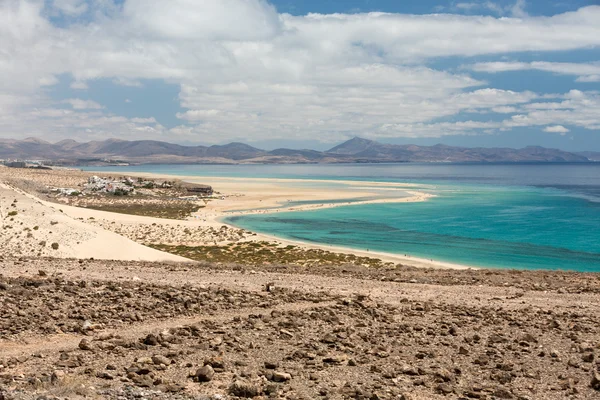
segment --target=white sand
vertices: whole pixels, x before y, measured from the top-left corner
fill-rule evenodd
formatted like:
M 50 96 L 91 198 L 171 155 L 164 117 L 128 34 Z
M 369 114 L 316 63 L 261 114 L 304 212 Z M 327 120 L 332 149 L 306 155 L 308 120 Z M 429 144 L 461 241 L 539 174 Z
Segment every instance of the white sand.
M 121 260 L 156 261 L 190 261 L 185 258 L 149 248 L 117 234 L 76 220 L 66 213 L 59 210 L 64 206 L 51 203 L 43 202 L 35 197 L 0 182 L 0 217 L 2 228 L 0 232 L 0 246 L 4 255 L 10 255 L 47 256 L 65 258 L 87 258 Z M 52 249 L 52 243 L 58 243 L 58 249 Z M 10 217 L 9 213 L 15 211 L 16 215 Z M 90 217 L 83 213 L 85 218 Z
M 224 217 L 249 214 L 310 210 L 361 204 L 428 201 L 433 195 L 418 190 L 435 188 L 431 186 L 380 182 L 334 181 L 286 179 L 173 176 L 153 174 L 133 174 L 151 178 L 181 179 L 190 182 L 212 185 L 218 195 L 206 202 L 204 207 L 186 221 L 164 219 L 108 212 L 46 202 L 19 191 L 11 194 L 14 188 L 3 187 L 2 212 L 8 211 L 12 197 L 19 196 L 19 209 L 27 204 L 31 209 L 18 215 L 21 230 L 30 225 L 40 227 L 39 231 L 31 231 L 33 238 L 27 238 L 26 232 L 17 237 L 9 235 L 3 230 L 0 237 L 8 248 L 8 242 L 19 254 L 36 255 L 40 250 L 39 241 L 44 240 L 48 243 L 41 251 L 41 255 L 65 257 L 156 261 L 161 260 L 181 261 L 186 259 L 151 249 L 137 243 L 144 243 L 197 246 L 208 245 L 222 245 L 234 242 L 262 240 L 287 245 L 292 245 L 380 259 L 384 261 L 422 267 L 447 268 L 473 268 L 469 266 L 447 263 L 398 254 L 367 251 L 337 246 L 322 245 L 281 239 L 274 236 L 259 234 L 251 235 L 223 222 Z M 61 243 L 58 250 L 52 250 L 49 246 L 54 241 Z M 310 201 L 315 203 L 291 206 L 291 202 Z M 50 220 L 60 222 L 50 226 Z

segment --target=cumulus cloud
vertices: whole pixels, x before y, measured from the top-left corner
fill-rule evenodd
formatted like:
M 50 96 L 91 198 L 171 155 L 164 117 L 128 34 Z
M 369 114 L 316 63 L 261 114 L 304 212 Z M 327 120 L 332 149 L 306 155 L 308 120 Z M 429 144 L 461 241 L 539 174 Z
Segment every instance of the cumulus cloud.
M 525 0 L 517 0 L 515 3 L 504 6 L 492 1 L 464 2 L 457 3 L 451 8 L 461 11 L 473 13 L 484 11 L 489 11 L 501 16 L 508 15 L 521 18 L 529 16 L 525 10 L 527 5 Z
M 561 125 L 556 125 L 554 126 L 548 126 L 544 128 L 544 132 L 555 133 L 559 133 L 563 135 L 569 132 L 570 132 L 570 130 Z
M 75 98 L 71 99 L 68 99 L 63 102 L 70 104 L 75 110 L 96 109 L 101 109 L 104 107 L 103 106 L 94 101 L 89 100 L 85 100 Z
M 582 63 L 541 62 L 486 62 L 484 63 L 477 63 L 471 66 L 466 67 L 478 72 L 496 73 L 510 71 L 533 70 L 537 70 L 566 75 L 578 75 L 577 82 L 596 82 L 600 81 L 600 62 Z
M 565 51 L 600 46 L 600 7 L 594 6 L 548 17 L 531 17 L 524 12 L 526 4 L 520 0 L 501 12 L 511 17 L 442 14 L 416 15 L 380 13 L 288 15 L 279 13 L 265 0 L 172 0 L 127 0 L 121 5 L 108 1 L 53 0 L 8 0 L 0 1 L 0 128 L 4 132 L 39 132 L 40 136 L 91 138 L 104 136 L 143 137 L 204 141 L 238 139 L 247 141 L 278 138 L 335 141 L 350 135 L 418 135 L 471 134 L 517 126 L 571 125 L 591 129 L 598 125 L 597 95 L 583 92 L 579 100 L 574 92 L 548 99 L 542 94 L 506 90 L 491 87 L 469 75 L 469 70 L 445 71 L 426 67 L 427 61 L 447 56 L 464 57 L 534 51 Z M 179 86 L 180 126 L 169 129 L 147 119 L 130 119 L 113 115 L 93 100 L 69 99 L 69 114 L 48 95 L 60 76 L 73 76 L 72 89 L 86 90 L 90 80 L 100 79 L 119 85 L 145 89 L 141 82 L 157 79 Z M 543 69 L 577 76 L 580 83 L 598 81 L 598 64 L 518 63 L 476 64 L 472 69 L 488 72 L 519 69 Z M 466 112 L 516 114 L 503 122 L 435 123 L 440 118 L 456 116 Z M 48 3 L 64 17 L 61 26 L 53 24 L 46 13 Z

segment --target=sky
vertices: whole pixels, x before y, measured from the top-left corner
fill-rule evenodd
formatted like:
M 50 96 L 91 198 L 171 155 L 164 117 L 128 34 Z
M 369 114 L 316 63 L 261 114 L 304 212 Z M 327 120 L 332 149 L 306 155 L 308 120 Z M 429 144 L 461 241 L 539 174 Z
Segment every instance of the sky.
M 538 145 L 574 151 L 600 151 L 600 0 L 300 0 L 0 0 L 0 138 L 38 138 L 52 142 L 68 139 L 84 141 L 118 138 L 126 140 L 150 139 L 185 144 L 220 144 L 239 141 L 267 149 L 279 147 L 325 149 L 356 136 L 388 143 L 430 145 L 438 143 L 472 147 L 520 147 Z

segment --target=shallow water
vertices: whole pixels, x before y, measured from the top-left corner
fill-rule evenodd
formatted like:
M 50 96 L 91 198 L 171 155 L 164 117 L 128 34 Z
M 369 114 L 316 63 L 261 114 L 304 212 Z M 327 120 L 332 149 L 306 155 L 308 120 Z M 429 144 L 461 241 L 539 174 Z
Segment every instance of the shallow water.
M 481 164 L 420 164 L 352 165 L 235 166 L 150 166 L 128 167 L 116 171 L 167 173 L 177 175 L 269 177 L 283 178 L 338 179 L 417 183 L 425 185 L 420 189 L 438 196 L 423 203 L 392 203 L 348 206 L 310 211 L 231 217 L 229 222 L 244 228 L 290 239 L 410 255 L 425 258 L 476 266 L 531 269 L 567 269 L 583 271 L 600 271 L 600 164 L 507 164 L 503 165 Z

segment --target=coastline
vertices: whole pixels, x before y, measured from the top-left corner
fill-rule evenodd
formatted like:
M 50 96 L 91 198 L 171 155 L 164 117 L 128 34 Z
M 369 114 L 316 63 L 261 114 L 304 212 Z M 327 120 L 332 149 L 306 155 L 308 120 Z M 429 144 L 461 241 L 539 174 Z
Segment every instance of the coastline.
M 207 209 L 195 213 L 194 217 L 213 226 L 226 226 L 233 229 L 241 228 L 224 220 L 230 217 L 243 215 L 270 214 L 284 212 L 296 212 L 368 204 L 402 203 L 427 201 L 436 195 L 413 190 L 422 187 L 432 188 L 434 186 L 408 183 L 365 181 L 265 178 L 250 178 L 166 175 L 160 174 L 141 174 L 145 177 L 178 179 L 191 183 L 211 184 L 216 191 L 225 183 L 238 185 L 237 190 L 251 198 L 246 201 L 236 196 L 232 201 L 221 200 L 221 204 L 207 203 Z M 379 259 L 384 262 L 399 263 L 421 268 L 452 269 L 479 269 L 483 267 L 453 263 L 394 253 L 370 251 L 349 247 L 328 245 L 289 239 L 253 231 L 255 238 L 269 242 L 275 242 L 285 245 L 290 245 L 339 253 Z M 322 203 L 287 206 L 278 201 L 282 198 L 298 196 L 297 192 L 290 193 L 289 189 L 281 184 L 297 184 L 310 183 L 347 185 L 349 190 L 325 191 L 318 189 Z M 407 197 L 387 198 L 331 203 L 327 200 L 361 198 L 372 194 L 373 189 L 387 191 L 396 190 L 406 193 Z M 253 198 L 250 189 L 265 188 L 264 184 L 273 185 L 281 185 L 276 188 L 280 196 L 270 197 L 268 192 L 260 199 Z M 310 192 L 293 201 L 302 201 L 304 196 L 316 201 Z M 230 195 L 235 196 L 235 188 L 227 187 L 234 190 Z
M 199 183 L 213 185 L 216 195 L 210 199 L 195 201 L 201 208 L 186 219 L 167 219 L 144 215 L 135 215 L 77 206 L 69 203 L 67 197 L 53 201 L 29 193 L 25 194 L 41 208 L 58 210 L 72 219 L 84 233 L 107 231 L 112 235 L 116 234 L 128 241 L 134 241 L 139 246 L 171 246 L 173 251 L 178 246 L 214 246 L 224 248 L 234 243 L 264 242 L 284 246 L 292 245 L 305 250 L 320 250 L 335 254 L 363 257 L 387 263 L 407 265 L 424 268 L 453 269 L 474 269 L 479 267 L 457 264 L 394 253 L 389 253 L 282 238 L 274 235 L 248 231 L 225 221 L 228 217 L 244 215 L 302 211 L 367 204 L 414 202 L 427 201 L 436 195 L 420 191 L 418 189 L 432 190 L 434 186 L 409 183 L 336 180 L 219 177 L 182 176 L 135 173 L 126 176 L 162 179 L 174 179 L 190 183 Z M 131 254 L 119 254 L 107 249 L 103 254 L 86 251 L 82 253 L 85 257 L 134 259 Z M 96 171 L 79 171 L 81 175 L 75 174 L 75 181 L 102 172 Z M 52 171 L 47 179 L 61 178 L 62 171 Z M 30 177 L 33 181 L 49 183 L 33 173 Z M 81 252 L 73 250 L 68 252 L 54 252 L 49 254 L 67 253 L 75 256 Z M 75 238 L 71 246 L 82 247 Z M 171 254 L 163 253 L 165 258 L 170 258 Z M 15 173 L 3 168 L 4 173 Z M 115 170 L 104 174 L 116 174 Z M 23 191 L 13 186 L 18 191 L 25 195 Z M 107 203 L 114 201 L 107 197 Z M 112 246 L 101 246 L 106 249 Z

